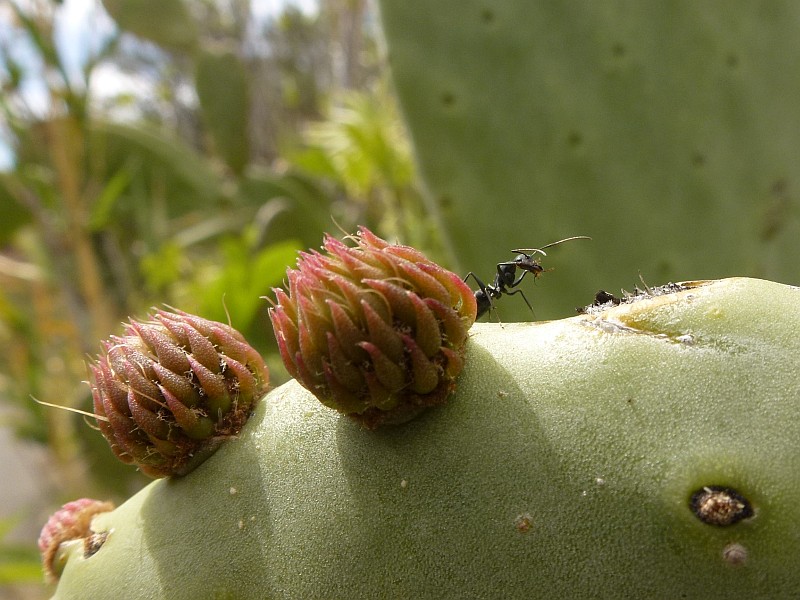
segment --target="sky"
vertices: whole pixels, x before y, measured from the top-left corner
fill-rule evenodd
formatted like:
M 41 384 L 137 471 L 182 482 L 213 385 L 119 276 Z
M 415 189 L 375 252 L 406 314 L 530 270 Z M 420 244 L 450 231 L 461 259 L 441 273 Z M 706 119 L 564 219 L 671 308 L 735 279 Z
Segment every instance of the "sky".
M 80 70 L 87 58 L 115 29 L 114 23 L 100 7 L 100 0 L 65 0 L 56 15 L 54 34 L 58 50 L 74 82 L 81 82 Z M 35 51 L 26 45 L 24 37 L 15 38 L 12 30 L 13 15 L 5 0 L 0 0 L 0 42 L 11 47 L 15 57 L 33 76 L 27 79 L 23 87 L 23 93 L 27 104 L 35 114 L 44 114 L 47 108 L 47 95 L 38 64 Z M 265 21 L 279 13 L 286 4 L 293 4 L 308 12 L 312 12 L 317 8 L 318 0 L 251 0 L 251 10 L 256 21 Z M 110 95 L 115 95 L 137 83 L 110 66 L 100 68 L 93 75 L 92 84 Z M 13 165 L 13 157 L 7 142 L 8 132 L 4 130 L 0 121 L 0 170 L 7 170 Z M 23 8 L 33 0 L 10 0 Z M 7 74 L 0 66 L 0 78 L 6 78 Z

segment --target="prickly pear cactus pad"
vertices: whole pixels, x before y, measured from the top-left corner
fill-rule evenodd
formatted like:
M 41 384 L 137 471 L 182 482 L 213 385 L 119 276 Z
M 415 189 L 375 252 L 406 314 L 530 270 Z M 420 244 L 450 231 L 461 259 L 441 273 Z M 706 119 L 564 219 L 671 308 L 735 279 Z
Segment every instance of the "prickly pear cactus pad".
M 760 280 L 740 278 L 688 284 L 685 289 L 614 306 L 613 301 L 566 320 L 521 324 L 478 323 L 471 329 L 464 370 L 452 399 L 405 424 L 372 432 L 322 404 L 294 381 L 268 393 L 239 435 L 186 477 L 157 480 L 114 511 L 94 516 L 92 530 L 109 534 L 88 558 L 81 544 L 70 545 L 55 599 L 336 598 L 797 598 L 800 590 L 800 501 L 800 289 Z
M 441 216 L 440 225 L 453 244 L 460 270 L 490 274 L 511 248 L 534 246 L 559 235 L 588 234 L 597 241 L 558 250 L 570 268 L 558 267 L 559 291 L 542 294 L 535 304 L 538 319 L 564 315 L 563 306 L 577 306 L 588 282 L 614 290 L 632 285 L 627 274 L 641 271 L 649 282 L 745 274 L 796 283 L 796 257 L 800 252 L 797 190 L 800 186 L 800 77 L 786 76 L 800 69 L 800 3 L 790 0 L 756 3 L 745 0 L 677 0 L 659 3 L 604 0 L 578 2 L 519 0 L 379 0 L 391 69 L 421 171 Z M 500 309 L 502 320 L 528 319 L 522 302 L 509 302 Z M 713 251 L 696 252 L 700 245 Z

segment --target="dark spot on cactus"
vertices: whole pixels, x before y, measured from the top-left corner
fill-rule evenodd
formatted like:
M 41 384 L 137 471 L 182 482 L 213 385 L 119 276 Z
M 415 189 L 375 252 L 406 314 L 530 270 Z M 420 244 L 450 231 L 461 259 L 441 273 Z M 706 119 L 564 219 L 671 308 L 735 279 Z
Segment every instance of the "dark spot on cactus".
M 731 68 L 736 68 L 739 64 L 739 56 L 733 53 L 729 53 L 726 57 L 725 61 L 727 66 Z
M 604 290 L 600 290 L 596 293 L 594 302 L 592 306 L 602 306 L 608 304 L 615 305 L 619 305 L 622 301 L 622 299 L 617 297 L 612 294 L 607 292 Z
M 444 106 L 448 108 L 452 108 L 456 102 L 456 96 L 452 92 L 446 91 L 441 96 L 441 101 Z
M 583 137 L 581 133 L 575 131 L 571 131 L 568 135 L 567 139 L 568 143 L 571 147 L 575 148 L 581 145 L 583 141 Z
M 100 532 L 98 533 L 94 533 L 84 539 L 84 559 L 91 557 L 98 552 L 105 542 L 108 536 L 108 532 Z
M 661 260 L 655 265 L 657 279 L 666 280 L 674 279 L 677 271 L 673 262 L 669 260 Z M 679 286 L 672 288 L 672 292 L 666 289 L 662 293 L 673 293 L 681 290 Z M 664 287 L 668 287 L 673 284 L 669 284 Z
M 487 25 L 492 23 L 495 19 L 495 15 L 492 9 L 488 8 L 481 11 L 481 20 Z
M 442 194 L 439 198 L 439 206 L 444 210 L 448 210 L 452 208 L 453 204 L 453 199 L 450 195 L 446 194 Z
M 519 533 L 528 533 L 533 526 L 533 520 L 531 515 L 527 513 L 524 513 L 517 516 L 514 521 L 514 525 L 516 529 Z
M 787 193 L 788 189 L 788 185 L 785 179 L 781 178 L 773 182 L 770 188 L 770 194 L 777 197 L 785 197 Z
M 692 155 L 691 159 L 691 163 L 693 167 L 698 168 L 703 167 L 706 162 L 706 156 L 701 153 L 697 152 Z
M 625 56 L 627 50 L 624 44 L 617 42 L 612 45 L 611 50 L 613 57 L 621 58 Z
M 705 486 L 691 495 L 690 507 L 699 520 L 707 524 L 718 526 L 729 526 L 747 518 L 752 517 L 754 513 L 750 502 L 736 490 L 722 486 Z

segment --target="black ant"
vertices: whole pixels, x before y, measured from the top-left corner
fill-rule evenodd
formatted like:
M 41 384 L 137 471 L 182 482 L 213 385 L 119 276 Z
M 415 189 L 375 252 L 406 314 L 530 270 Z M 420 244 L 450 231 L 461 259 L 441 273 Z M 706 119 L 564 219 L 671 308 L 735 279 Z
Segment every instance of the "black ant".
M 480 289 L 473 291 L 477 302 L 477 319 L 493 308 L 493 301 L 501 298 L 503 294 L 509 295 L 520 294 L 530 310 L 533 312 L 533 308 L 521 289 L 515 289 L 522 281 L 526 274 L 530 273 L 537 279 L 543 272 L 547 271 L 534 256 L 538 254 L 547 256 L 543 249 L 576 239 L 592 239 L 587 236 L 573 236 L 545 245 L 540 248 L 518 249 L 511 250 L 517 254 L 514 260 L 498 263 L 496 267 L 498 271 L 492 284 L 484 284 L 473 272 L 469 272 L 464 279 L 465 282 L 471 276 L 477 283 Z M 522 269 L 522 274 L 517 277 L 517 269 Z

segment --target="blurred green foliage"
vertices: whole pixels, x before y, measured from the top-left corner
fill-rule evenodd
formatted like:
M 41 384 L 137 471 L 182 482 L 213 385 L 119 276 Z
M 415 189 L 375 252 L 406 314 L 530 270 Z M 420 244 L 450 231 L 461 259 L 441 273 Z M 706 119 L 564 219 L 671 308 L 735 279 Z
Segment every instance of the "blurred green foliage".
M 11 517 L 0 519 L 0 586 L 42 580 L 41 563 L 37 549 L 32 544 L 8 543 L 4 540 L 16 525 L 19 519 Z

